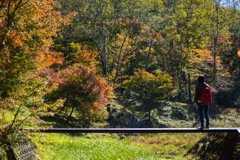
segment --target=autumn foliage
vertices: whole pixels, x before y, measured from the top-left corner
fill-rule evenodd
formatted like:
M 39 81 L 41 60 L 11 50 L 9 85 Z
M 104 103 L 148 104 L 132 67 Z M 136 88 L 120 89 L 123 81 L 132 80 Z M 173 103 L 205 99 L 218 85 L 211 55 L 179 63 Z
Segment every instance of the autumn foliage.
M 0 2 L 0 128 L 0 147 L 3 145 L 8 148 L 11 140 L 21 127 L 27 124 L 35 127 L 42 122 L 39 118 L 39 114 L 46 105 L 43 99 L 44 95 L 51 91 L 55 87 L 46 88 L 47 81 L 47 77 L 43 77 L 39 76 L 39 72 L 47 68 L 56 63 L 61 65 L 61 53 L 52 51 L 50 48 L 53 43 L 53 37 L 57 36 L 57 32 L 66 20 L 62 17 L 60 12 L 56 11 L 57 3 L 53 0 L 4 0 Z M 10 152 L 7 149 L 6 152 Z M 8 153 L 9 156 L 12 153 Z
M 130 79 L 125 81 L 124 84 L 125 88 L 129 91 L 137 93 L 141 98 L 152 99 L 152 100 L 155 99 L 161 100 L 159 99 L 165 99 L 169 94 L 172 89 L 172 77 L 169 75 L 159 70 L 155 72 L 157 73 L 155 74 L 153 74 L 143 70 L 138 70 L 138 71 L 134 73 L 134 74 Z
M 105 79 L 97 76 L 95 72 L 92 71 L 85 67 L 80 67 L 76 68 L 67 68 L 60 71 L 50 78 L 50 83 L 52 84 L 56 83 L 58 86 L 57 90 L 49 95 L 50 99 L 64 99 L 64 106 L 60 110 L 65 112 L 67 115 L 67 120 L 68 122 L 72 115 L 76 115 L 80 119 L 79 124 L 85 126 L 89 126 L 92 122 L 106 117 L 107 114 L 104 107 L 109 101 L 110 96 L 113 96 L 113 92 L 111 87 L 110 87 Z M 69 109 L 71 110 L 69 113 Z
M 14 92 L 14 88 L 17 88 L 21 81 L 21 77 L 23 77 L 30 72 L 36 75 L 38 73 L 35 71 L 39 71 L 55 63 L 61 64 L 61 53 L 51 51 L 50 48 L 53 43 L 52 37 L 57 36 L 56 32 L 60 29 L 60 25 L 64 22 L 60 12 L 54 10 L 56 3 L 52 0 L 40 0 L 42 1 L 33 0 L 27 1 L 21 0 L 11 1 L 13 0 L 5 1 L 0 2 L 1 7 L 0 10 L 0 56 L 0 86 L 1 90 L 0 95 L 6 97 L 10 95 L 10 92 Z

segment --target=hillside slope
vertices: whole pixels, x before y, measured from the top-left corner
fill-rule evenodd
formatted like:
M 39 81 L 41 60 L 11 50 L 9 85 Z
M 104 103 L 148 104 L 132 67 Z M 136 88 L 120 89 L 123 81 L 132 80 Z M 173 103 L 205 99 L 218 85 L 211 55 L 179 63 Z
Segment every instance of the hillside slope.
M 239 160 L 240 158 L 240 134 L 238 133 L 209 133 L 202 138 L 187 154 L 187 155 L 191 155 L 195 157 L 197 157 L 202 160 Z

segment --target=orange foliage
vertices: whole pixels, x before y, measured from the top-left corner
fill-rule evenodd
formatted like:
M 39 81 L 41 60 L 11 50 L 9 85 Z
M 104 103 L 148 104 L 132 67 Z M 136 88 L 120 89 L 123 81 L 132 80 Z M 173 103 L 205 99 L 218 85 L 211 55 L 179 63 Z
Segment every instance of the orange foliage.
M 41 70 L 42 70 L 47 67 L 52 66 L 50 65 L 55 64 L 62 65 L 62 55 L 64 55 L 60 52 L 39 52 L 38 56 L 37 54 L 36 57 L 36 58 L 41 65 L 39 65 L 38 69 Z
M 136 47 L 137 46 L 133 45 L 135 40 L 129 37 L 131 36 L 126 33 L 120 33 L 122 34 L 117 34 L 117 38 L 116 43 L 112 44 L 114 45 L 114 56 L 109 56 L 109 63 L 113 63 L 112 64 L 114 67 L 111 72 L 108 76 L 108 80 L 112 82 L 115 86 L 113 87 L 118 87 L 117 81 L 121 81 L 126 78 L 123 77 L 125 77 L 124 72 L 126 68 L 127 67 L 125 67 L 130 60 L 136 56 L 135 51 Z
M 77 50 L 74 56 L 74 61 L 83 66 L 89 67 L 90 68 L 95 71 L 96 71 L 96 66 L 97 60 L 95 59 L 99 56 L 99 52 L 95 50 L 90 49 L 88 45 L 84 45 L 80 47 L 82 48 L 78 50 Z
M 214 66 L 214 57 L 212 52 L 208 50 L 194 49 L 194 52 L 193 57 L 188 61 L 196 68 L 193 68 L 196 75 L 194 76 L 198 76 L 200 74 L 206 75 L 205 76 L 209 83 L 213 82 L 214 76 L 213 78 Z M 231 76 L 231 74 L 223 67 L 225 67 L 222 63 L 221 57 L 217 55 L 216 58 L 216 69 L 217 75 L 219 80 L 221 80 L 221 83 L 229 83 L 228 80 Z
M 0 51 L 2 51 L 0 56 L 9 62 L 13 62 L 15 58 L 11 56 L 16 54 L 13 52 L 23 52 L 25 57 L 29 57 L 35 65 L 35 69 L 40 70 L 48 67 L 53 64 L 62 64 L 62 54 L 58 52 L 53 52 L 50 48 L 53 43 L 52 37 L 57 36 L 57 32 L 61 27 L 62 24 L 70 24 L 71 18 L 75 14 L 67 15 L 66 17 L 62 17 L 60 12 L 55 10 L 55 7 L 58 7 L 55 0 L 40 0 L 20 1 L 21 0 L 11 1 L 10 6 L 7 6 L 10 4 L 5 0 L 3 4 L 0 3 L 1 7 L 0 14 L 0 25 L 1 29 L 0 36 Z
M 53 44 L 53 37 L 57 36 L 57 33 L 65 22 L 68 23 L 70 20 L 71 15 L 66 18 L 62 17 L 60 12 L 56 10 L 57 4 L 56 0 L 23 0 L 25 1 L 19 0 L 9 1 L 9 3 L 5 0 L 4 3 L 0 2 L 0 64 L 0 83 L 0 87 L 2 90 L 0 93 L 6 93 L 10 94 L 10 91 L 14 91 L 13 87 L 19 88 L 18 87 L 21 83 L 22 79 L 27 79 L 38 75 L 39 71 L 45 70 L 50 66 L 54 64 L 62 64 L 62 53 L 52 51 L 51 47 Z

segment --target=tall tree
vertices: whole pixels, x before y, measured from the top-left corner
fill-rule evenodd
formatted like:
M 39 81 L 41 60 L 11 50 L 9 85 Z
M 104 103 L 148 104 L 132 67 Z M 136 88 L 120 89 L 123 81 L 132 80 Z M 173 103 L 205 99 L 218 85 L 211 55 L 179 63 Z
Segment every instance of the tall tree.
M 112 72 L 112 57 L 118 57 L 113 53 L 114 51 L 112 47 L 111 47 L 119 37 L 118 36 L 122 31 L 134 41 L 141 35 L 135 34 L 140 32 L 138 31 L 142 29 L 138 26 L 136 24 L 146 23 L 151 21 L 152 12 L 156 12 L 161 2 L 156 0 L 146 1 L 141 0 L 139 1 L 117 1 L 113 0 L 99 1 L 82 0 L 72 1 L 63 1 L 59 0 L 60 3 L 63 4 L 63 8 L 60 10 L 64 13 L 74 11 L 78 14 L 74 19 L 72 26 L 64 31 L 63 35 L 65 35 L 69 44 L 69 39 L 70 39 L 76 42 L 86 43 L 98 50 L 100 54 L 100 60 L 102 64 L 102 72 L 105 77 Z M 125 22 L 125 26 L 121 25 Z
M 56 36 L 56 33 L 63 21 L 60 13 L 54 10 L 57 4 L 55 0 L 4 0 L 0 2 L 0 84 L 0 103 L 1 107 L 0 112 L 2 114 L 0 117 L 1 128 L 0 137 L 0 146 L 9 145 L 13 134 L 17 132 L 19 128 L 26 120 L 29 115 L 35 115 L 35 113 L 39 111 L 41 106 L 44 106 L 43 101 L 43 95 L 49 91 L 46 88 L 46 79 L 39 76 L 40 71 L 54 63 L 60 63 L 60 53 L 52 52 L 49 47 L 53 44 L 52 37 Z M 10 120 L 6 120 L 4 114 L 11 111 L 15 111 L 15 115 Z M 30 112 L 23 114 L 24 110 Z
M 74 19 L 71 28 L 72 33 L 70 33 L 70 34 L 74 33 L 73 37 L 75 37 L 75 42 L 79 41 L 94 45 L 95 45 L 96 50 L 98 50 L 100 54 L 100 59 L 102 66 L 102 74 L 107 77 L 107 46 L 109 42 L 109 38 L 111 37 L 112 16 L 113 8 L 111 3 L 110 0 L 106 0 L 102 1 L 98 0 L 77 0 L 75 1 L 67 1 L 69 5 L 64 5 L 62 9 L 60 10 L 63 12 L 70 12 L 74 11 L 78 12 Z M 63 35 L 67 35 L 69 33 L 66 29 Z M 58 1 L 62 4 L 64 4 L 67 2 L 65 1 Z

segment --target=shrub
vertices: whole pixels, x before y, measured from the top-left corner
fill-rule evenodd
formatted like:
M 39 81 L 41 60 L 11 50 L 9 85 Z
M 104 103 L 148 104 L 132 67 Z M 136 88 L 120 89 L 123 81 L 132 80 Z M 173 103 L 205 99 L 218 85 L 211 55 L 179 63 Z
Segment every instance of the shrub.
M 68 114 L 67 123 L 73 114 L 76 110 L 76 114 L 80 120 L 80 124 L 84 126 L 89 126 L 92 121 L 96 121 L 100 119 L 105 118 L 107 114 L 104 109 L 104 107 L 108 102 L 109 96 L 113 95 L 112 88 L 107 83 L 105 79 L 96 75 L 95 72 L 91 71 L 87 68 L 83 67 L 76 68 L 68 68 L 61 71 L 51 78 L 50 83 L 58 83 L 58 89 L 53 92 L 50 96 L 51 100 L 64 99 L 64 107 L 61 111 L 67 108 L 71 109 L 70 113 Z
M 138 71 L 134 73 L 134 74 L 130 79 L 125 81 L 124 84 L 125 88 L 129 91 L 134 92 L 138 94 L 140 98 L 160 99 L 165 99 L 169 94 L 172 88 L 172 80 L 171 76 L 159 70 L 156 71 L 156 75 L 153 74 L 143 70 L 138 70 Z

